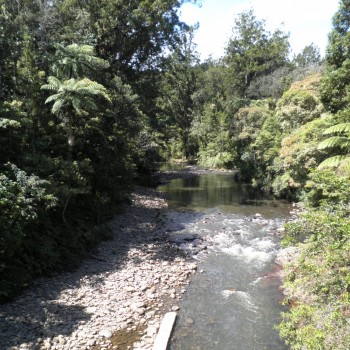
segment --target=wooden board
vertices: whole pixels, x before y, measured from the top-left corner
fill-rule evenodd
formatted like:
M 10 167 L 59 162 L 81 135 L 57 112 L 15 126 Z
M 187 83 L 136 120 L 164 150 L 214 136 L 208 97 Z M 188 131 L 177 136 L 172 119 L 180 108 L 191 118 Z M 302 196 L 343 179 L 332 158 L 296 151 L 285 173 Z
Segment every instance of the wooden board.
M 152 350 L 166 350 L 168 345 L 169 339 L 177 316 L 177 312 L 168 312 L 163 318 L 162 322 L 161 323 L 160 328 L 154 343 L 153 348 Z

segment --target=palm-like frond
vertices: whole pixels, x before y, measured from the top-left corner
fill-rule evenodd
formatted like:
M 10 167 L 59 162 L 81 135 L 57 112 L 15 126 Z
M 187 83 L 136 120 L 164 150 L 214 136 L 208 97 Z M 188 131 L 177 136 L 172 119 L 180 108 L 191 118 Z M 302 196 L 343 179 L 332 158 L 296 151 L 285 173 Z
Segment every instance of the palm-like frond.
M 79 81 L 77 81 L 74 87 L 74 90 L 81 95 L 90 96 L 97 95 L 102 97 L 108 101 L 111 102 L 106 89 L 103 85 L 86 78 Z
M 109 67 L 109 63 L 105 60 L 95 56 L 93 47 L 89 45 L 84 45 L 72 44 L 65 47 L 59 43 L 55 45 L 57 51 L 56 52 L 57 59 L 53 66 L 53 70 L 58 74 L 67 78 L 77 77 L 82 77 L 84 74 L 84 67 L 92 70 L 96 70 L 105 69 Z
M 65 104 L 65 101 L 62 99 L 57 99 L 52 108 L 52 112 L 53 114 L 57 114 L 61 111 Z
M 330 127 L 325 130 L 323 134 L 326 135 L 334 134 L 339 133 L 349 133 L 350 131 L 350 123 L 341 123 Z
M 327 167 L 337 167 L 343 163 L 345 162 L 349 162 L 350 161 L 350 157 L 345 155 L 338 155 L 328 158 L 321 163 L 318 167 L 320 169 Z
M 41 89 L 44 90 L 48 90 L 57 91 L 62 84 L 62 82 L 58 79 L 56 77 L 50 76 L 48 79 L 48 84 L 45 84 L 41 86 Z
M 89 110 L 96 110 L 96 105 L 93 98 L 99 96 L 110 102 L 111 102 L 106 89 L 103 85 L 86 78 L 81 80 L 77 80 L 73 78 L 62 82 L 54 77 L 48 77 L 49 84 L 44 85 L 40 88 L 57 92 L 57 93 L 48 97 L 45 103 L 55 102 L 51 110 L 55 114 L 59 114 L 64 107 L 70 107 L 79 115 L 87 114 Z
M 332 136 L 334 137 L 330 137 L 324 140 L 318 144 L 317 149 L 328 149 L 336 147 L 340 147 L 341 148 L 346 149 L 350 147 L 350 140 L 348 137 L 342 136 Z
M 72 105 L 74 109 L 77 113 L 77 114 L 81 115 L 84 114 L 84 109 L 82 107 L 82 100 L 76 96 L 75 95 L 72 99 Z
M 60 94 L 55 94 L 50 96 L 46 99 L 45 104 L 46 104 L 50 102 L 55 101 L 62 95 Z
M 338 147 L 339 148 L 345 150 L 345 152 L 349 153 L 350 147 L 350 139 L 349 135 L 350 131 L 350 123 L 341 123 L 332 126 L 326 129 L 323 134 L 326 135 L 336 135 L 327 138 L 318 144 L 317 148 L 321 150 L 324 149 L 330 149 Z M 345 161 L 349 162 L 349 156 L 345 154 L 341 155 L 336 155 L 328 158 L 322 162 L 319 166 L 319 168 L 332 167 L 337 167 L 341 165 Z

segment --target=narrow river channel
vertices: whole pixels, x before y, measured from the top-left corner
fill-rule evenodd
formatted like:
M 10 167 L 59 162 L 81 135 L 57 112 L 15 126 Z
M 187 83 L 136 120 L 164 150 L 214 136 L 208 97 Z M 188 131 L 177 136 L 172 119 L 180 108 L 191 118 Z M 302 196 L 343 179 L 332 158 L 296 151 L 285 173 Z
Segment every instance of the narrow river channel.
M 175 179 L 157 189 L 170 195 L 168 219 L 174 223 L 173 231 L 187 234 L 196 234 L 208 241 L 208 249 L 194 256 L 199 261 L 199 272 L 194 276 L 180 305 L 179 315 L 171 341 L 170 350 L 279 350 L 288 349 L 280 339 L 274 327 L 280 320 L 282 294 L 279 289 L 280 281 L 277 274 L 279 268 L 274 261 L 280 247 L 276 231 L 287 217 L 291 206 L 285 202 L 264 200 L 247 186 L 235 182 L 232 173 L 210 173 L 192 178 Z

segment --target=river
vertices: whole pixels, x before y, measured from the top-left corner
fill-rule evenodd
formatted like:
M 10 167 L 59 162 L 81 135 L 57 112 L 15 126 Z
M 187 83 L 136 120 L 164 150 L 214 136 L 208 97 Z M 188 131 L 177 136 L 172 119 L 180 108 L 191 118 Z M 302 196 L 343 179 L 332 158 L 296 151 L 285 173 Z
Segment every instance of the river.
M 279 288 L 281 282 L 278 276 L 279 267 L 274 261 L 277 253 L 280 248 L 277 230 L 288 216 L 290 205 L 284 201 L 266 200 L 248 186 L 235 182 L 233 173 L 208 173 L 198 177 L 174 179 L 168 184 L 159 186 L 158 190 L 165 192 L 170 196 L 169 205 L 168 220 L 174 224 L 173 230 L 181 233 L 198 234 L 208 242 L 208 249 L 194 256 L 199 262 L 199 272 L 193 277 L 186 293 L 180 304 L 180 310 L 170 345 L 170 350 L 283 350 L 288 348 L 280 338 L 274 326 L 280 322 L 280 314 L 284 309 L 281 303 L 283 296 Z

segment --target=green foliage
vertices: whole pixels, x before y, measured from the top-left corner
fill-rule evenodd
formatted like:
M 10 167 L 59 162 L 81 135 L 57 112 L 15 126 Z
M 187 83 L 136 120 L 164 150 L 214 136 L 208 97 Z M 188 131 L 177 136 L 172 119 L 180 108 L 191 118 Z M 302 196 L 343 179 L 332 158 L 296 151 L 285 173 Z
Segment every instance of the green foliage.
M 294 57 L 293 62 L 293 63 L 299 67 L 305 67 L 311 64 L 320 64 L 321 62 L 321 57 L 320 53 L 319 48 L 312 43 L 312 44 L 305 46 L 301 52 Z
M 321 205 L 329 204 L 334 205 L 347 203 L 350 197 L 350 179 L 348 170 L 339 170 L 329 169 L 318 169 L 311 173 L 309 180 L 306 184 L 306 190 L 307 190 L 305 198 L 306 202 L 313 207 L 318 207 Z
M 184 154 L 179 158 L 189 159 L 194 157 L 194 151 L 191 147 L 190 130 L 193 118 L 193 105 L 194 107 L 193 95 L 197 88 L 197 72 L 194 66 L 198 61 L 198 57 L 194 54 L 193 31 L 189 30 L 183 34 L 182 42 L 168 59 L 168 70 L 163 74 L 160 87 L 161 91 L 161 95 L 157 101 L 159 108 L 158 118 L 162 123 L 167 124 L 165 128 L 165 136 L 180 141 L 181 145 L 175 148 L 176 153 L 181 149 Z M 178 158 L 179 154 L 171 154 L 171 157 Z
M 281 334 L 291 346 L 292 349 L 347 349 L 350 344 L 350 335 L 348 325 L 350 299 L 348 290 L 350 285 L 350 274 L 348 266 L 348 253 L 350 245 L 350 226 L 348 205 L 338 205 L 331 207 L 327 203 L 324 207 L 314 210 L 310 210 L 302 215 L 301 219 L 288 227 L 289 234 L 293 234 L 294 238 L 307 237 L 305 243 L 299 244 L 300 255 L 287 267 L 288 276 L 285 281 L 285 287 L 288 293 L 288 299 L 295 303 L 289 312 L 283 315 L 283 321 L 279 327 Z
M 56 54 L 54 63 L 52 69 L 55 75 L 64 79 L 81 78 L 87 75 L 85 72 L 90 73 L 88 72 L 106 69 L 110 66 L 107 61 L 95 56 L 94 47 L 89 45 L 84 45 L 72 44 L 65 47 L 60 44 L 56 44 Z
M 348 0 L 340 0 L 339 7 L 333 18 L 333 28 L 329 36 L 329 41 L 326 58 L 327 70 L 321 85 L 321 98 L 326 108 L 332 112 L 336 112 L 346 107 L 347 107 L 349 99 L 349 89 L 350 81 L 349 79 L 350 61 L 347 53 L 349 49 L 350 37 L 349 29 L 350 23 L 349 19 L 350 9 L 350 4 Z
M 21 1 L 0 0 L 0 142 L 1 202 L 4 206 L 1 211 L 1 277 L 0 286 L 1 300 L 20 290 L 31 278 L 57 270 L 74 266 L 94 244 L 110 236 L 110 229 L 106 224 L 114 215 L 117 207 L 126 200 L 135 179 L 150 175 L 159 147 L 161 128 L 157 128 L 159 111 L 156 101 L 162 96 L 161 81 L 166 72 L 170 88 L 165 92 L 172 98 L 178 96 L 177 106 L 170 113 L 172 119 L 182 120 L 174 133 L 177 137 L 183 123 L 188 130 L 192 122 L 184 119 L 192 113 L 191 91 L 195 89 L 190 81 L 195 79 L 192 47 L 188 39 L 188 27 L 178 19 L 178 9 L 183 1 L 146 0 L 126 2 L 113 0 L 97 1 L 56 0 L 52 1 Z M 6 162 L 14 163 L 21 169 L 7 170 Z M 178 77 L 182 82 L 181 88 L 176 87 Z M 169 52 L 174 54 L 172 58 L 165 59 Z M 50 199 L 55 206 L 48 210 Z
M 336 135 L 327 138 L 318 144 L 318 149 L 323 149 L 327 150 L 332 149 L 339 149 L 346 154 L 332 156 L 323 161 L 319 166 L 320 168 L 327 167 L 336 167 L 348 163 L 350 159 L 348 155 L 350 150 L 350 123 L 341 123 L 332 126 L 326 129 L 323 134 L 326 135 Z
M 317 98 L 307 91 L 291 89 L 284 93 L 282 98 L 278 101 L 276 111 L 276 115 L 278 119 L 281 124 L 282 129 L 284 133 L 288 133 L 306 123 L 314 119 L 319 117 L 323 111 L 322 105 L 317 101 Z
M 319 149 L 318 145 L 324 130 L 331 122 L 332 117 L 328 116 L 321 119 L 316 119 L 303 125 L 282 140 L 279 155 L 281 162 L 281 166 L 280 171 L 282 174 L 276 177 L 272 186 L 276 194 L 280 195 L 285 191 L 299 191 L 303 189 L 308 178 L 308 174 L 317 167 L 319 163 L 324 157 L 324 153 Z
M 197 115 L 194 120 L 192 127 L 191 135 L 198 140 L 199 145 L 198 160 L 199 164 L 207 167 L 220 168 L 226 168 L 231 166 L 236 157 L 236 153 L 234 143 L 234 139 L 229 131 L 232 122 L 226 113 L 222 111 L 213 104 L 207 103 L 204 107 L 201 115 Z
M 25 242 L 27 239 L 29 228 L 40 221 L 50 208 L 56 207 L 57 199 L 53 194 L 48 191 L 49 182 L 33 175 L 29 176 L 23 171 L 17 168 L 14 164 L 7 163 L 5 172 L 0 174 L 0 270 L 1 274 L 0 283 L 0 301 L 12 294 L 14 289 L 22 286 L 16 285 L 21 278 L 26 280 L 29 278 L 23 270 L 16 275 L 11 275 L 18 267 L 24 269 L 22 265 L 15 262 L 16 259 L 20 259 L 24 254 L 28 254 L 25 249 Z
M 40 180 L 36 175 L 28 176 L 25 172 L 20 170 L 14 164 L 7 164 L 8 172 L 0 174 L 0 225 L 1 229 L 0 252 L 2 261 L 20 252 L 21 242 L 25 234 L 25 227 L 38 219 L 40 209 L 46 210 L 46 208 L 53 207 L 56 203 L 56 199 L 52 194 L 48 194 L 46 189 L 49 183 L 44 180 Z
M 299 252 L 285 268 L 284 286 L 288 301 L 292 303 L 290 311 L 283 315 L 283 321 L 279 326 L 280 334 L 293 349 L 326 350 L 330 349 L 339 350 L 348 349 L 350 345 L 349 321 L 350 299 L 349 295 L 350 285 L 349 253 L 350 239 L 349 200 L 350 196 L 349 145 L 349 113 L 348 108 L 349 96 L 349 74 L 350 62 L 348 58 L 350 13 L 350 1 L 342 0 L 339 5 L 339 9 L 333 18 L 333 29 L 330 34 L 326 60 L 327 68 L 320 85 L 320 97 L 326 108 L 336 114 L 320 119 L 315 119 L 302 127 L 290 136 L 284 139 L 281 154 L 284 161 L 288 160 L 289 171 L 297 170 L 297 174 L 303 175 L 304 200 L 307 207 L 299 216 L 298 220 L 287 225 L 287 234 L 284 239 L 286 244 L 296 244 Z M 303 164 L 307 165 L 296 169 L 295 165 Z M 306 173 L 310 173 L 305 183 Z M 311 134 L 307 137 L 307 128 Z M 299 133 L 299 137 L 290 143 Z M 305 137 L 300 138 L 304 133 Z
M 236 20 L 233 30 L 233 36 L 229 41 L 226 50 L 226 55 L 225 59 L 229 66 L 229 71 L 233 78 L 236 92 L 240 97 L 246 97 L 246 91 L 253 78 L 269 73 L 286 64 L 289 49 L 288 36 L 280 30 L 270 33 L 265 29 L 265 21 L 256 19 L 252 9 L 240 14 Z

